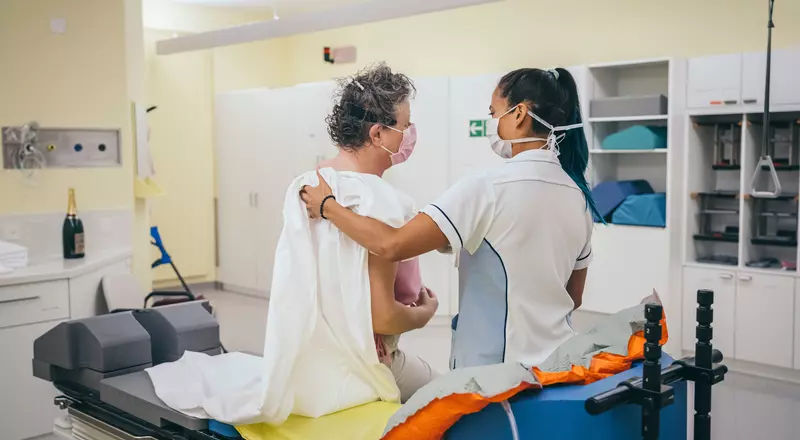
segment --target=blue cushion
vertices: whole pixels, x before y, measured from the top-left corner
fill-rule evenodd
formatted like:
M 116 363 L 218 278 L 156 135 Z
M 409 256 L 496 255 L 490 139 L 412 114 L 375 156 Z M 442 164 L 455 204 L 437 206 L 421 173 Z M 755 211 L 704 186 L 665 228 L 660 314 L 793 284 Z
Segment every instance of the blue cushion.
M 657 193 L 655 194 L 641 194 L 628 196 L 625 200 L 614 212 L 612 216 L 612 223 L 616 224 L 640 226 L 662 227 L 666 226 L 666 193 Z
M 596 206 L 603 218 L 608 221 L 611 214 L 629 195 L 638 194 L 653 193 L 653 189 L 647 181 L 643 180 L 632 180 L 628 181 L 618 181 L 604 182 L 599 184 L 592 189 L 592 196 Z M 601 220 L 595 217 L 596 222 Z
M 637 125 L 607 136 L 603 141 L 601 147 L 605 150 L 643 150 L 662 149 L 667 148 L 667 128 Z
M 557 439 L 570 440 L 641 440 L 641 407 L 633 405 L 622 405 L 600 415 L 592 416 L 585 411 L 584 402 L 588 398 L 616 387 L 620 382 L 642 374 L 641 363 L 637 363 L 631 370 L 585 386 L 577 385 L 556 386 L 547 388 L 539 392 L 527 392 L 510 400 L 521 440 Z M 446 432 L 444 440 L 512 440 L 507 416 L 500 404 L 490 404 L 481 412 L 465 416 Z M 679 382 L 672 385 L 675 391 L 675 403 L 661 411 L 659 440 L 686 440 L 687 406 L 686 382 Z M 662 368 L 671 365 L 672 358 L 662 353 Z
M 209 430 L 223 437 L 233 439 L 242 439 L 235 427 L 215 421 L 216 420 L 209 420 L 208 422 Z

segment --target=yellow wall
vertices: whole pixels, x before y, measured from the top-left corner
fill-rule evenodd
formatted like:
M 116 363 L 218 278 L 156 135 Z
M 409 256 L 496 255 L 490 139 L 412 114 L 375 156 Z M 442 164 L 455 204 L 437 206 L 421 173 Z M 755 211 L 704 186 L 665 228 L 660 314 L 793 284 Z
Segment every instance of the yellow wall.
M 238 45 L 213 49 L 214 93 L 253 88 L 266 87 L 277 87 L 284 84 L 287 73 L 284 61 L 286 57 L 286 48 L 282 40 L 277 39 Z
M 666 1 L 620 0 L 507 0 L 503 2 L 284 38 L 285 84 L 317 81 L 347 74 L 371 61 L 386 60 L 393 68 L 414 76 L 463 75 L 500 72 L 524 66 L 566 66 L 596 62 L 668 56 L 681 56 L 763 50 L 766 46 L 767 1 L 761 0 L 672 0 Z M 800 44 L 800 1 L 776 1 L 774 40 L 776 47 Z M 358 65 L 325 65 L 321 60 L 322 47 L 354 45 L 358 48 Z
M 158 226 L 167 248 L 184 276 L 194 282 L 214 281 L 215 277 L 214 234 L 214 193 L 212 75 L 211 53 L 206 51 L 193 52 L 161 58 L 154 53 L 156 40 L 171 36 L 171 31 L 146 30 L 145 35 L 147 74 L 147 101 L 149 105 L 157 105 L 158 109 L 149 114 L 151 133 L 150 144 L 156 171 L 156 180 L 166 194 L 151 201 L 152 224 Z M 175 279 L 172 268 L 161 267 L 154 272 L 156 282 Z
M 157 0 L 145 0 L 144 5 L 146 63 L 147 67 L 147 102 L 160 108 L 149 115 L 152 130 L 151 141 L 157 181 L 167 194 L 152 201 L 152 225 L 158 225 L 169 251 L 185 278 L 193 284 L 216 280 L 214 199 L 216 194 L 216 175 L 214 165 L 213 99 L 216 93 L 233 90 L 278 85 L 283 80 L 283 64 L 275 61 L 282 58 L 282 45 L 273 40 L 167 56 L 158 56 L 155 52 L 155 41 L 174 37 L 175 33 L 197 32 L 266 19 L 264 13 L 178 4 Z M 153 272 L 156 287 L 174 285 L 177 280 L 171 269 L 162 267 Z
M 147 223 L 144 211 L 135 207 L 132 187 L 133 157 L 130 102 L 141 89 L 142 77 L 129 73 L 129 67 L 137 66 L 136 22 L 141 23 L 138 0 L 2 0 L 0 6 L 0 126 L 18 125 L 36 119 L 42 126 L 69 127 L 105 127 L 122 129 L 123 167 L 102 169 L 53 169 L 40 172 L 32 185 L 19 172 L 0 170 L 0 214 L 63 211 L 65 207 L 67 187 L 75 187 L 81 210 L 117 208 L 136 209 L 134 237 L 142 237 L 141 226 Z M 67 32 L 58 36 L 50 32 L 49 22 L 54 16 L 67 19 Z M 150 285 L 149 270 L 141 264 L 142 258 L 136 258 L 134 270 L 144 286 Z
M 500 72 L 523 66 L 564 66 L 606 61 L 669 56 L 683 56 L 763 50 L 766 40 L 766 3 L 762 0 L 682 0 L 660 1 L 624 0 L 558 0 L 509 0 L 499 3 L 467 8 L 180 55 L 148 57 L 150 82 L 184 81 L 199 89 L 191 99 L 181 99 L 179 89 L 159 97 L 158 104 L 175 106 L 175 113 L 154 115 L 156 144 L 156 166 L 163 180 L 178 183 L 187 173 L 210 169 L 208 161 L 214 151 L 203 138 L 212 139 L 214 127 L 199 122 L 190 126 L 179 108 L 205 122 L 213 112 L 213 94 L 238 89 L 281 86 L 324 80 L 350 74 L 367 63 L 384 60 L 397 70 L 415 76 L 464 75 Z M 173 31 L 197 32 L 271 18 L 268 13 L 170 4 L 157 0 L 145 0 L 145 26 Z M 216 191 L 200 184 L 190 199 L 175 190 L 154 206 L 154 217 L 166 223 L 200 199 L 204 208 L 195 212 L 196 237 L 213 236 L 213 224 L 206 209 Z M 778 2 L 774 38 L 776 48 L 800 44 L 800 2 Z M 187 231 L 165 236 L 182 267 L 195 252 L 197 261 L 206 261 L 214 243 L 203 238 L 201 242 L 191 241 Z M 358 48 L 358 63 L 348 65 L 330 65 L 322 62 L 322 47 L 354 45 Z M 154 74 L 152 65 L 168 66 L 172 79 Z M 191 165 L 185 156 L 189 143 L 196 145 Z M 172 32 L 148 33 L 149 37 L 171 38 Z M 208 91 L 204 98 L 199 95 L 201 87 Z M 211 264 L 204 272 L 210 274 L 215 270 Z M 171 148 L 163 143 L 168 135 Z

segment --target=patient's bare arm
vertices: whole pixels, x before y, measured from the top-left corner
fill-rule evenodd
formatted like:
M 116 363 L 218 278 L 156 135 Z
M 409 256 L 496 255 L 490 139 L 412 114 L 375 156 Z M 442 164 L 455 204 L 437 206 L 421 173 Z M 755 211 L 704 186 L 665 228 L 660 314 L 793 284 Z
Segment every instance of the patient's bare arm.
M 423 292 L 420 296 L 417 307 L 408 307 L 395 300 L 394 289 L 397 264 L 370 254 L 368 263 L 369 269 L 373 331 L 378 334 L 387 335 L 398 335 L 413 330 L 421 328 L 432 318 L 438 307 L 438 299 L 427 291 Z

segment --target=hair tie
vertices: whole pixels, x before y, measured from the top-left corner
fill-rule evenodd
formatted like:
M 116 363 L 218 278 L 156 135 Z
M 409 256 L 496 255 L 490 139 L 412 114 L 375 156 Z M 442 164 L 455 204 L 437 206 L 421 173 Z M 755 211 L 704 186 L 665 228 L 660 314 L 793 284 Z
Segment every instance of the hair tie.
M 559 78 L 559 72 L 554 68 L 550 68 L 552 69 L 548 69 L 548 73 L 549 72 L 554 76 L 555 80 L 558 80 Z
M 355 85 L 363 91 L 365 91 L 365 90 L 364 86 L 360 84 L 361 83 L 354 79 L 353 82 Z

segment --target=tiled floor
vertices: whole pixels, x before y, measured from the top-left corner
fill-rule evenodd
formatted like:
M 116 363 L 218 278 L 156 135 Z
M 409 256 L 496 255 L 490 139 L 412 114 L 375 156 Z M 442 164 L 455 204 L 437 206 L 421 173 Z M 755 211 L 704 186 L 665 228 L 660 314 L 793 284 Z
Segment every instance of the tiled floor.
M 714 387 L 713 400 L 713 440 L 800 440 L 800 385 L 733 373 L 729 373 L 724 382 Z M 261 354 L 263 350 L 263 339 L 268 303 L 265 299 L 249 297 L 225 292 L 210 292 L 206 295 L 214 302 L 221 326 L 222 338 L 228 350 L 241 350 Z M 447 371 L 450 348 L 449 319 L 436 319 L 424 329 L 403 335 L 400 344 L 402 348 L 427 360 L 432 366 L 440 371 Z M 599 317 L 593 314 L 576 312 L 572 321 L 578 331 L 589 329 Z

